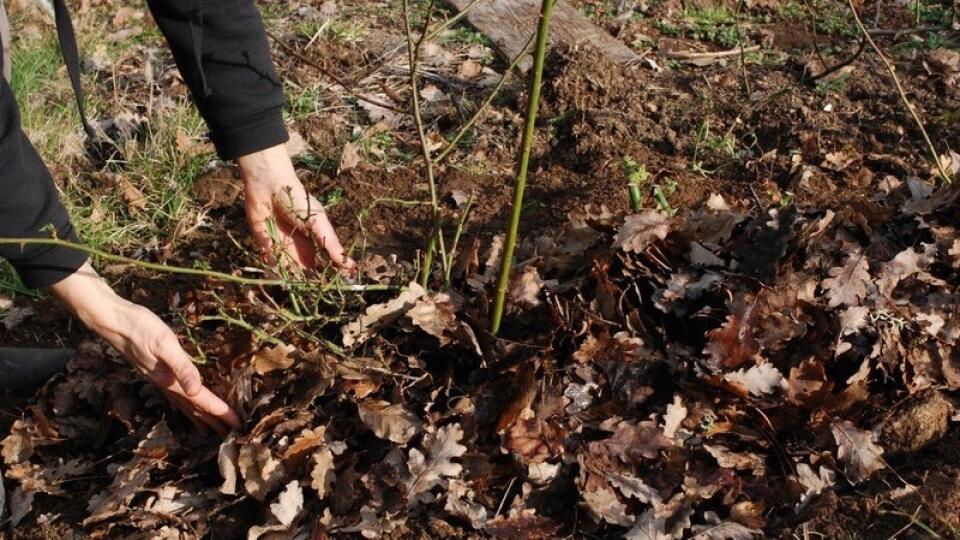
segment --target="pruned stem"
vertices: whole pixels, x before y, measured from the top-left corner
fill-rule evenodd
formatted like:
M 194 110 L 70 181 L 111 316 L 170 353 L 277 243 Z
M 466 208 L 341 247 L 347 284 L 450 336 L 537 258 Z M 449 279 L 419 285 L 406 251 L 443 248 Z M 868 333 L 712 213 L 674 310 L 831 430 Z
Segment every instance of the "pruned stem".
M 426 32 L 422 33 L 418 41 L 414 41 L 408 13 L 409 9 L 409 0 L 402 0 L 402 14 L 407 44 L 409 64 L 409 79 L 412 95 L 412 112 L 423 155 L 430 192 L 434 221 L 434 226 L 424 254 L 424 264 L 421 269 L 420 284 L 426 287 L 431 271 L 434 250 L 439 243 L 441 251 L 441 264 L 446 266 L 446 255 L 442 238 L 442 217 L 430 148 L 422 118 L 417 70 L 420 49 L 426 37 Z M 429 24 L 429 17 L 425 24 L 425 29 Z
M 74 249 L 103 259 L 132 265 L 159 272 L 203 277 L 217 281 L 230 282 L 243 285 L 262 286 L 292 286 L 303 285 L 318 286 L 320 290 L 338 290 L 352 292 L 358 292 L 392 290 L 398 287 L 383 285 L 355 285 L 338 283 L 321 285 L 316 282 L 306 281 L 294 281 L 283 279 L 248 278 L 211 270 L 196 269 L 149 262 L 113 254 L 77 243 L 55 238 L 5 238 L 0 238 L 0 245 L 46 245 Z
M 498 333 L 505 303 L 506 290 L 509 282 L 509 276 L 517 238 L 530 157 L 535 133 L 535 124 L 538 114 L 540 92 L 545 61 L 550 20 L 556 0 L 542 0 L 534 54 L 533 76 L 520 148 L 518 169 L 512 204 L 511 214 L 497 286 L 491 321 L 491 331 L 494 335 Z

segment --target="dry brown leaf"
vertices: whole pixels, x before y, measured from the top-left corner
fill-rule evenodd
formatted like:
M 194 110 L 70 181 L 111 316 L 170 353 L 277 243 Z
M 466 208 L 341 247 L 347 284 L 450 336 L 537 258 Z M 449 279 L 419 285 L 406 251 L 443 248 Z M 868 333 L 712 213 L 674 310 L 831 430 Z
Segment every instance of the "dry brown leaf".
M 640 516 L 624 536 L 624 540 L 670 540 L 674 537 L 666 531 L 666 519 L 656 516 L 655 508 L 649 508 Z
M 25 320 L 35 314 L 34 308 L 27 306 L 24 307 L 10 307 L 6 309 L 3 319 L 0 321 L 6 330 L 10 331 L 14 329 Z
M 729 315 L 722 326 L 708 332 L 709 341 L 704 352 L 709 355 L 711 367 L 718 370 L 737 368 L 754 357 L 759 351 L 759 347 L 753 333 L 753 316 L 755 312 L 752 307 L 745 316 L 734 314 Z
M 287 484 L 284 490 L 280 493 L 275 502 L 270 505 L 270 513 L 283 525 L 289 528 L 300 514 L 302 514 L 304 502 L 303 492 L 298 481 L 294 480 Z
M 311 487 L 316 491 L 319 498 L 323 500 L 332 488 L 336 479 L 334 459 L 334 455 L 330 448 L 324 447 L 314 452 L 313 457 L 313 466 L 310 473 L 311 479 Z
M 787 382 L 779 371 L 771 363 L 763 363 L 746 369 L 742 368 L 735 372 L 724 374 L 724 380 L 740 389 L 744 394 L 748 393 L 757 396 L 761 396 L 773 393 L 780 389 L 787 390 Z
M 281 344 L 263 348 L 254 354 L 252 363 L 256 373 L 262 375 L 278 370 L 284 370 L 291 367 L 294 363 L 294 358 L 291 356 L 296 352 L 296 348 L 287 344 Z
M 429 334 L 437 338 L 443 347 L 451 342 L 451 334 L 456 331 L 458 325 L 455 313 L 456 309 L 451 300 L 449 295 L 444 293 L 438 293 L 433 295 L 425 296 L 417 300 L 413 307 L 405 315 L 418 327 Z
M 621 501 L 614 491 L 605 485 L 601 485 L 592 491 L 583 491 L 582 496 L 587 508 L 594 517 L 614 525 L 623 526 L 629 526 L 633 524 L 636 518 L 628 513 L 627 505 Z
M 953 244 L 947 254 L 953 257 L 953 267 L 956 269 L 960 269 L 960 238 L 958 238 L 953 241 Z
M 673 224 L 672 218 L 656 210 L 646 210 L 638 214 L 627 216 L 623 225 L 614 237 L 614 246 L 628 252 L 641 253 L 657 240 L 665 239 Z
M 558 531 L 562 528 L 562 524 L 546 517 L 534 515 L 533 509 L 508 516 L 499 515 L 485 523 L 484 531 L 499 540 L 551 540 L 557 538 Z
M 660 450 L 674 446 L 673 441 L 665 436 L 655 422 L 647 420 L 635 424 L 626 421 L 618 422 L 616 430 L 609 439 L 589 443 L 590 451 L 608 455 L 616 458 L 629 465 L 638 464 L 646 460 L 651 460 L 658 457 Z
M 841 305 L 856 306 L 866 297 L 871 279 L 868 267 L 868 260 L 861 252 L 855 251 L 849 255 L 844 265 L 830 269 L 829 273 L 831 277 L 824 279 L 821 285 L 825 292 L 828 299 L 828 306 L 834 308 Z
M 635 476 L 616 473 L 608 473 L 606 477 L 607 482 L 627 497 L 636 499 L 643 503 L 653 504 L 662 502 L 662 497 L 656 488 L 648 485 L 641 479 Z
M 715 458 L 720 466 L 724 468 L 730 468 L 740 470 L 752 470 L 754 475 L 759 476 L 763 476 L 765 472 L 765 466 L 764 459 L 757 454 L 750 452 L 735 452 L 724 446 L 704 444 L 703 448 Z
M 508 297 L 509 305 L 514 309 L 530 309 L 540 304 L 539 295 L 544 286 L 537 269 L 532 266 L 525 266 L 521 272 L 514 272 L 510 280 L 508 291 Z
M 364 423 L 377 437 L 400 444 L 405 444 L 422 429 L 422 424 L 419 418 L 400 404 L 392 404 L 381 400 L 367 399 L 358 403 L 358 412 L 361 419 Z
M 281 485 L 286 477 L 286 472 L 281 461 L 275 458 L 270 448 L 262 443 L 254 441 L 241 446 L 239 452 L 237 461 L 241 475 L 243 478 L 246 491 L 257 500 L 263 502 L 269 493 Z
M 803 508 L 814 498 L 826 489 L 832 486 L 836 483 L 836 476 L 833 471 L 821 465 L 818 473 L 809 465 L 805 463 L 801 463 L 797 465 L 798 479 L 800 483 L 806 490 L 797 506 L 798 510 Z
M 132 213 L 137 213 L 145 209 L 147 204 L 147 199 L 140 189 L 133 184 L 125 175 L 118 175 L 118 188 L 120 192 L 121 199 L 128 205 Z
M 845 464 L 845 475 L 852 483 L 859 483 L 878 470 L 885 468 L 885 463 L 882 456 L 884 451 L 882 447 L 875 443 L 875 435 L 871 431 L 859 429 L 848 420 L 840 422 L 834 422 L 830 427 L 838 447 L 838 459 Z
M 552 424 L 538 417 L 532 409 L 526 407 L 511 425 L 502 438 L 502 446 L 517 457 L 525 464 L 541 463 L 562 454 L 564 433 Z
M 338 175 L 356 168 L 362 162 L 362 154 L 360 146 L 358 144 L 351 142 L 347 142 L 344 147 L 339 164 L 337 173 Z
M 319 426 L 312 429 L 308 428 L 303 430 L 290 446 L 283 453 L 282 459 L 286 468 L 290 470 L 297 469 L 304 459 L 316 449 L 326 444 L 326 430 L 325 426 Z
M 912 248 L 908 248 L 897 254 L 894 258 L 883 265 L 880 271 L 880 275 L 877 281 L 877 288 L 884 297 L 891 298 L 895 289 L 900 282 L 908 277 L 915 276 L 928 283 L 939 284 L 943 283 L 925 271 L 925 267 L 933 262 L 933 257 L 925 253 L 918 253 Z
M 2 442 L 2 455 L 7 466 L 27 461 L 33 454 L 35 447 L 35 436 L 31 421 L 19 419 L 15 421 L 10 429 L 10 433 Z
M 441 428 L 434 432 L 427 433 L 422 444 L 425 454 L 415 447 L 410 450 L 407 465 L 412 476 L 407 483 L 407 496 L 410 504 L 420 501 L 425 493 L 444 482 L 447 478 L 454 478 L 460 475 L 462 471 L 462 466 L 450 460 L 463 456 L 468 449 L 460 443 L 463 437 L 463 432 L 459 424 L 455 423 Z M 428 497 L 421 502 L 429 502 Z
M 116 467 L 111 484 L 105 490 L 90 498 L 87 508 L 89 515 L 82 523 L 87 526 L 106 520 L 126 512 L 130 501 L 146 487 L 150 480 L 150 473 L 168 460 L 170 453 L 179 450 L 179 445 L 165 422 L 160 420 L 139 444 L 131 460 Z
M 218 466 L 220 473 L 224 480 L 219 489 L 220 493 L 227 495 L 236 495 L 238 460 L 239 447 L 236 441 L 236 434 L 232 433 L 221 443 L 218 454 Z
M 468 522 L 474 529 L 483 530 L 489 518 L 488 510 L 482 505 L 472 500 L 472 492 L 466 482 L 456 479 L 451 479 L 448 483 L 446 495 L 446 500 L 444 508 L 445 511 Z
M 675 394 L 673 402 L 667 405 L 666 412 L 663 421 L 663 431 L 665 436 L 672 439 L 675 438 L 683 420 L 687 417 L 688 409 L 683 405 L 683 401 L 680 394 Z
M 458 76 L 465 79 L 476 79 L 482 72 L 483 66 L 478 61 L 471 59 L 466 59 L 458 68 Z
M 395 321 L 415 305 L 416 301 L 424 296 L 426 292 L 418 283 L 412 282 L 397 297 L 385 303 L 370 305 L 360 317 L 342 327 L 343 342 L 345 346 L 350 347 L 369 338 L 379 329 Z
M 750 540 L 763 537 L 763 531 L 750 528 L 740 523 L 731 520 L 721 521 L 715 513 L 708 511 L 705 517 L 706 525 L 697 525 L 692 528 L 693 535 L 690 540 Z

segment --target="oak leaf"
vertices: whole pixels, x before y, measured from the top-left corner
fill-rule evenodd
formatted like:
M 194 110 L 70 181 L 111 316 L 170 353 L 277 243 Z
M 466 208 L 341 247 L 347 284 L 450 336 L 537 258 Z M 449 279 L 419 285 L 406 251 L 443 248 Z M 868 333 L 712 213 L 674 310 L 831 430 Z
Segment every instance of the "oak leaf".
M 278 521 L 286 527 L 290 527 L 296 518 L 302 513 L 304 502 L 303 492 L 298 481 L 294 480 L 287 484 L 284 490 L 280 493 L 275 502 L 270 505 L 270 512 Z
M 859 483 L 878 470 L 885 468 L 885 463 L 882 457 L 884 451 L 882 447 L 875 443 L 875 436 L 873 432 L 867 430 L 859 429 L 848 420 L 831 424 L 831 430 L 838 447 L 838 459 L 845 464 L 845 475 L 854 483 Z
M 830 277 L 823 280 L 821 284 L 828 299 L 828 306 L 834 308 L 841 305 L 856 306 L 866 297 L 871 279 L 867 258 L 863 253 L 856 251 L 849 255 L 844 265 L 832 268 L 829 272 Z
M 407 495 L 411 504 L 420 499 L 421 495 L 444 482 L 444 479 L 458 477 L 462 471 L 462 465 L 451 460 L 461 457 L 468 449 L 460 443 L 463 437 L 463 431 L 459 424 L 453 424 L 440 428 L 435 432 L 426 434 L 423 441 L 425 453 L 416 448 L 411 448 L 407 465 L 412 476 L 407 484 Z
M 414 414 L 400 404 L 391 404 L 385 401 L 372 399 L 367 399 L 358 403 L 358 412 L 361 419 L 368 428 L 378 437 L 399 444 L 404 444 L 421 431 L 421 422 Z
M 673 220 L 665 214 L 655 210 L 646 210 L 638 214 L 627 216 L 623 225 L 614 237 L 614 246 L 628 252 L 641 253 L 656 241 L 664 239 L 672 228 Z

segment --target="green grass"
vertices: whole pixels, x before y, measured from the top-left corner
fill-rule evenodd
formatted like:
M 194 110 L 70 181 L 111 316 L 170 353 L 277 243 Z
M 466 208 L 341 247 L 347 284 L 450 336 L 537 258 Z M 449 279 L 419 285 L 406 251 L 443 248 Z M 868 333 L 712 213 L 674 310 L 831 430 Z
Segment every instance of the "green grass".
M 13 63 L 11 86 L 17 99 L 20 110 L 22 126 L 40 153 L 46 157 L 57 155 L 61 151 L 65 134 L 64 126 L 80 126 L 73 95 L 66 80 L 62 59 L 57 42 L 51 39 L 25 38 L 14 41 L 12 48 Z
M 97 173 L 88 170 L 82 154 L 84 138 L 73 94 L 68 82 L 58 44 L 52 31 L 41 36 L 18 39 L 13 44 L 13 77 L 11 85 L 20 106 L 22 123 L 25 131 L 48 165 L 55 171 L 72 170 L 78 175 L 63 183 L 61 198 L 78 232 L 87 244 L 93 247 L 115 250 L 174 235 L 182 223 L 197 221 L 197 206 L 190 196 L 190 188 L 212 155 L 204 153 L 183 152 L 177 145 L 177 132 L 199 139 L 207 129 L 195 108 L 185 96 L 170 107 L 155 108 L 146 122 L 145 133 L 135 141 L 127 141 L 123 146 L 126 161 L 119 172 L 145 195 L 146 205 L 142 210 L 133 209 L 123 200 L 117 188 L 111 188 Z M 125 105 L 98 97 L 98 87 L 93 77 L 84 76 L 88 115 L 92 120 L 119 114 Z M 83 33 L 93 31 L 91 23 L 78 27 L 82 50 L 90 50 L 94 36 Z M 104 50 L 112 58 L 118 58 L 136 44 L 129 42 L 124 45 L 110 45 Z M 156 30 L 139 35 L 138 39 L 159 41 L 152 46 L 159 46 L 160 34 Z
M 691 33 L 694 39 L 713 42 L 724 48 L 731 48 L 737 45 L 739 41 L 739 34 L 737 28 L 736 14 L 725 6 L 705 8 L 695 7 L 688 8 L 685 14 L 686 18 L 692 22 L 694 28 Z
M 22 281 L 12 267 L 7 261 L 0 259 L 0 293 L 7 295 L 24 295 L 34 297 L 40 296 L 39 292 L 31 289 L 24 285 Z
M 684 11 L 681 23 L 676 23 L 663 19 L 654 21 L 653 26 L 662 34 L 669 37 L 685 37 L 697 40 L 711 42 L 723 48 L 732 48 L 740 42 L 740 36 L 737 26 L 737 16 L 736 12 L 724 6 L 714 7 L 699 7 L 691 6 Z M 751 19 L 745 14 L 741 13 L 741 22 L 747 22 Z
M 846 2 L 831 0 L 808 0 L 814 16 L 814 22 L 818 33 L 841 37 L 857 37 L 859 33 Z M 780 7 L 778 11 L 779 16 L 785 19 L 799 22 L 805 25 L 809 25 L 810 14 L 803 3 L 791 0 Z

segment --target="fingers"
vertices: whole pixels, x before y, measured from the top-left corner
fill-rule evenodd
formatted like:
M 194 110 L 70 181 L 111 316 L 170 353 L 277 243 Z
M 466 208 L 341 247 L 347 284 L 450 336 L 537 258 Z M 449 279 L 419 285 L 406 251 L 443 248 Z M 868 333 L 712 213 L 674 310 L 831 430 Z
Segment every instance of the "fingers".
M 325 250 L 329 258 L 334 265 L 340 268 L 351 270 L 355 267 L 355 262 L 346 255 L 336 233 L 325 212 L 321 211 L 311 216 L 307 224 L 309 231 L 315 242 Z M 319 202 L 311 196 L 312 204 L 318 208 L 322 208 Z
M 255 245 L 261 252 L 265 263 L 271 266 L 275 265 L 277 262 L 274 256 L 274 250 L 273 241 L 269 232 L 267 223 L 272 214 L 272 209 L 270 203 L 260 203 L 248 200 L 245 209 L 247 219 L 251 234 Z
M 203 388 L 196 397 L 186 397 L 183 393 L 182 388 L 172 388 L 164 392 L 169 400 L 196 425 L 201 432 L 209 428 L 221 436 L 225 436 L 233 429 L 240 429 L 241 421 L 235 412 L 224 402 L 207 388 Z
M 311 268 L 315 266 L 316 262 L 315 260 L 316 250 L 313 244 L 309 238 L 295 228 L 284 221 L 278 224 L 278 229 L 283 243 L 282 248 L 286 256 L 301 268 Z
M 191 357 L 183 350 L 176 337 L 171 334 L 164 342 L 159 353 L 160 359 L 169 369 L 175 381 L 187 397 L 192 397 L 197 395 L 204 389 L 201 376 Z
M 315 197 L 309 195 L 301 189 L 280 195 L 275 202 L 282 216 L 300 232 L 311 237 L 313 241 L 326 252 L 332 264 L 341 268 L 352 268 L 354 262 L 346 257 L 342 246 L 333 227 L 330 222 L 323 207 Z

